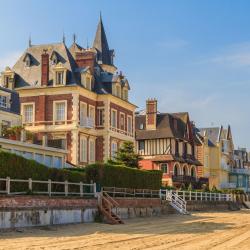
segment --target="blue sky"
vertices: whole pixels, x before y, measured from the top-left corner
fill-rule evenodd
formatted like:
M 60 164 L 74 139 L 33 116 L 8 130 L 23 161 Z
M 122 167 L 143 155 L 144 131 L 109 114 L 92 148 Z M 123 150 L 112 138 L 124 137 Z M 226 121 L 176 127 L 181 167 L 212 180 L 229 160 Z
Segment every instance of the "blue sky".
M 116 50 L 115 63 L 129 79 L 131 87 L 131 101 L 142 109 L 145 105 L 145 98 L 154 97 L 159 100 L 159 111 L 168 112 L 189 111 L 191 119 L 195 121 L 197 126 L 205 127 L 231 124 L 235 145 L 250 148 L 250 135 L 249 131 L 250 117 L 247 110 L 250 105 L 249 93 L 250 89 L 250 17 L 249 13 L 250 1 L 206 0 L 201 1 L 183 0 L 168 1 L 164 0 L 153 1 L 145 0 L 128 0 L 124 1 L 110 0 L 68 1 L 64 0 L 56 1 L 45 0 L 41 1 L 21 0 L 0 1 L 1 5 L 0 26 L 1 37 L 0 42 L 0 68 L 3 69 L 7 65 L 12 66 L 18 56 L 24 51 L 28 44 L 28 38 L 31 34 L 33 44 L 38 44 L 62 41 L 63 30 L 66 36 L 66 42 L 69 46 L 72 41 L 72 34 L 76 32 L 77 42 L 84 46 L 93 42 L 100 11 L 102 11 L 103 20 L 110 47 Z

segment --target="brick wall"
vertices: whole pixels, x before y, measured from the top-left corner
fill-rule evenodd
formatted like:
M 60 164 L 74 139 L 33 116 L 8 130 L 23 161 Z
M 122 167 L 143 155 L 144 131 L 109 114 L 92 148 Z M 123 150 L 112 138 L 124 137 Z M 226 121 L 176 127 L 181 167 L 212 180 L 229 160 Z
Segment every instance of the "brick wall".
M 53 198 L 45 196 L 17 196 L 15 197 L 0 197 L 0 210 L 15 209 L 15 210 L 22 209 L 38 208 L 40 209 L 45 208 L 43 209 L 58 208 L 64 209 L 71 208 L 78 208 L 93 207 L 97 207 L 97 200 L 95 199 L 70 198 Z
M 98 162 L 102 162 L 104 159 L 104 138 L 102 136 L 98 136 L 100 137 L 97 137 L 96 142 L 96 161 Z

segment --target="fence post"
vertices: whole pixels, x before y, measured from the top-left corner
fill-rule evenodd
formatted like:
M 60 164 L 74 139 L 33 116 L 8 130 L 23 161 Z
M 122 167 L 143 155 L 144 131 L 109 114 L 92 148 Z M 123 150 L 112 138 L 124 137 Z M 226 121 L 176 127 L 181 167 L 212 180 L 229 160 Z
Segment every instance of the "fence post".
M 200 192 L 200 199 L 202 202 L 202 192 Z
M 219 193 L 219 201 L 221 201 L 221 193 Z
M 197 190 L 195 193 L 195 199 L 197 202 Z
M 10 177 L 7 177 L 6 180 L 6 190 L 8 196 L 10 193 Z
M 183 191 L 183 197 L 182 197 L 184 201 L 185 199 L 185 191 Z
M 189 191 L 189 199 L 191 202 L 192 198 L 192 193 L 193 192 Z
M 80 197 L 83 197 L 83 184 L 84 183 L 80 182 Z
M 68 183 L 67 179 L 64 183 L 64 188 L 65 196 L 68 196 Z
M 97 196 L 98 198 L 97 192 L 97 188 L 96 183 L 93 183 L 93 190 L 95 199 Z
M 30 177 L 28 180 L 28 185 L 29 191 L 32 191 L 32 179 Z
M 51 196 L 51 180 L 49 178 L 48 183 L 48 195 Z

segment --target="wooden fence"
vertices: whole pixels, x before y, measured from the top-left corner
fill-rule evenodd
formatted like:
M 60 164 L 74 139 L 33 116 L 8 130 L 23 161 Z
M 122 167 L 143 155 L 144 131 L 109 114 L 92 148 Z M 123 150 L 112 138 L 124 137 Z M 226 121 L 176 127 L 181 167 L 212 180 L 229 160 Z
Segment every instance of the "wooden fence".
M 60 196 L 79 196 L 81 197 L 88 196 L 92 197 L 96 195 L 96 183 L 90 184 L 83 183 L 81 182 L 77 183 L 65 181 L 63 182 L 48 180 L 49 181 L 34 180 L 30 178 L 28 180 L 20 179 L 12 179 L 8 177 L 6 178 L 0 178 L 0 194 L 13 195 L 18 195 L 30 193 L 33 194 L 37 194 L 53 196 L 57 195 Z

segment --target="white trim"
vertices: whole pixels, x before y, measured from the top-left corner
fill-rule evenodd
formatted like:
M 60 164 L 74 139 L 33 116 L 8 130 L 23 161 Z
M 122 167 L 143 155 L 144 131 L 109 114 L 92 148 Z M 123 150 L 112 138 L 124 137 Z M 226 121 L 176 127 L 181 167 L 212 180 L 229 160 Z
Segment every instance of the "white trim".
M 33 125 L 35 121 L 35 102 L 29 102 L 27 103 L 21 103 L 21 109 L 22 123 L 25 124 L 31 124 Z M 33 118 L 31 122 L 26 122 L 25 119 L 25 106 L 30 106 L 28 105 L 32 105 L 33 109 L 33 112 L 32 117 L 33 115 L 32 119 Z
M 89 162 L 90 163 L 94 163 L 96 158 L 96 151 L 95 149 L 96 143 L 94 138 L 89 138 L 88 143 L 89 144 L 88 147 L 89 151 L 88 149 L 89 156 L 88 154 L 89 160 L 88 158 Z M 94 149 L 93 147 L 93 152 L 91 150 L 91 145 L 92 141 L 93 143 Z M 91 159 L 91 154 L 93 153 L 93 159 Z
M 111 119 L 110 124 L 111 122 L 111 127 L 115 128 L 116 128 L 117 128 L 118 120 L 117 122 L 118 118 L 117 115 L 118 117 L 118 113 L 116 109 L 111 108 Z M 117 114 L 115 115 L 116 117 L 116 122 L 115 127 L 113 125 L 113 118 L 112 120 L 113 116 L 112 118 L 113 111 Z
M 88 140 L 86 136 L 82 135 L 80 135 L 80 155 L 79 159 L 80 157 L 80 162 L 82 162 L 87 163 L 88 161 Z M 82 141 L 84 141 L 86 149 L 85 148 L 86 152 L 84 152 L 84 158 L 83 155 L 83 150 Z
M 67 120 L 67 100 L 56 100 L 58 101 L 53 101 L 53 124 L 55 124 L 55 122 L 64 122 L 64 124 Z M 59 103 L 64 103 L 65 105 L 64 116 L 64 120 L 57 120 L 56 117 L 57 117 L 56 110 L 56 105 Z

